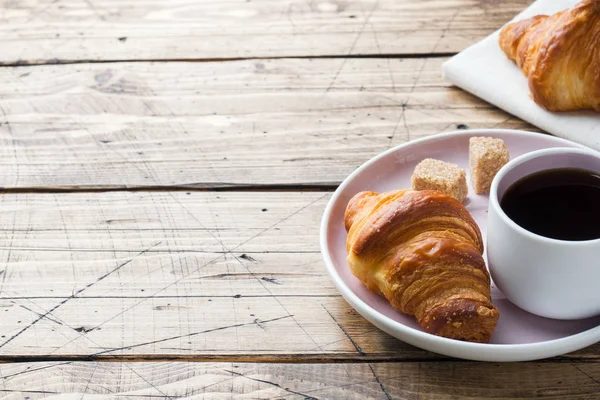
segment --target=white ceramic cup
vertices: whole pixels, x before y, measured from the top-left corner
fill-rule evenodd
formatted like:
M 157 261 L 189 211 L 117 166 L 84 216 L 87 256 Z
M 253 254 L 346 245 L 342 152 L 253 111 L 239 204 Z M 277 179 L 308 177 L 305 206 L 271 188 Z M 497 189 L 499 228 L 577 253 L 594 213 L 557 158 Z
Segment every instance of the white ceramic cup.
M 600 153 L 592 150 L 572 148 L 553 148 L 528 153 L 509 161 L 496 175 L 491 186 L 488 216 L 487 247 L 488 264 L 493 281 L 509 300 L 519 307 L 527 311 L 544 317 L 558 319 L 580 319 L 600 314 L 600 239 L 581 241 L 568 241 L 552 239 L 535 234 L 519 226 L 506 215 L 500 206 L 500 202 L 507 189 L 521 178 L 539 171 L 560 168 L 580 168 L 600 173 Z

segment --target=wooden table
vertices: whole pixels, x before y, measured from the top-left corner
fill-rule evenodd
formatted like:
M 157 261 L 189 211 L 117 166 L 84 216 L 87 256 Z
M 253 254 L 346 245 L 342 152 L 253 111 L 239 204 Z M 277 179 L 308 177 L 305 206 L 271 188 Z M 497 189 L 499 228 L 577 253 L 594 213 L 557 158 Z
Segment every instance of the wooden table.
M 388 148 L 419 137 L 463 128 L 535 128 L 441 80 L 441 64 L 456 52 L 488 35 L 528 5 L 531 0 L 357 0 L 353 1 L 235 0 L 2 0 L 0 58 L 1 209 L 0 346 L 0 393 L 8 399 L 36 399 L 64 392 L 78 395 L 64 398 L 351 399 L 472 399 L 488 396 L 496 398 L 600 399 L 600 344 L 547 361 L 513 364 L 477 363 L 447 358 L 412 347 L 381 332 L 353 311 L 336 291 L 324 269 L 318 245 L 318 227 L 325 204 L 338 183 L 363 162 Z

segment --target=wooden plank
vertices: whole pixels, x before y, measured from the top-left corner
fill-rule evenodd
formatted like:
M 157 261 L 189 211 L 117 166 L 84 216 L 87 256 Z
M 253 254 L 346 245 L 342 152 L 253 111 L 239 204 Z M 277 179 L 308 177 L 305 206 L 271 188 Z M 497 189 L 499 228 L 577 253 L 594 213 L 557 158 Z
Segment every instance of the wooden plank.
M 160 252 L 180 251 L 204 254 L 208 253 L 253 252 L 319 252 L 318 224 L 330 193 L 284 193 L 176 192 L 109 192 L 107 193 L 47 194 L 26 193 L 20 194 L 3 194 L 0 198 L 0 214 L 4 223 L 0 235 L 4 257 L 11 251 L 11 261 L 15 261 L 12 252 L 19 249 L 46 252 L 60 250 L 67 254 L 99 252 L 118 255 L 112 261 L 123 259 L 119 252 L 128 252 L 127 259 L 140 254 L 148 257 Z M 23 257 L 29 256 L 23 251 Z
M 330 193 L 310 192 L 108 192 L 104 193 L 35 194 L 2 194 L 0 208 L 2 227 L 0 234 L 0 311 L 4 319 L 0 327 L 0 360 L 25 357 L 148 358 L 174 357 L 201 360 L 295 361 L 374 359 L 438 359 L 442 357 L 409 346 L 379 331 L 350 308 L 334 288 L 320 260 L 318 241 L 319 222 Z M 569 355 L 573 359 L 599 360 L 600 344 Z
M 330 193 L 109 192 L 69 194 L 6 194 L 2 196 L 2 218 L 5 227 L 0 233 L 3 278 L 0 303 L 4 318 L 0 331 L 0 356 L 36 355 L 41 356 L 84 355 L 106 356 L 158 354 L 212 357 L 239 355 L 285 359 L 303 354 L 314 357 L 362 357 L 367 353 L 376 357 L 423 358 L 435 356 L 403 344 L 380 332 L 355 314 L 333 288 L 321 264 L 316 227 Z M 348 335 L 356 335 L 358 346 L 366 346 L 360 354 Z
M 84 60 L 157 60 L 340 55 L 423 54 L 457 52 L 481 39 L 500 27 L 530 4 L 531 0 L 511 0 L 495 4 L 478 0 L 452 0 L 443 2 L 432 0 L 371 0 L 349 1 L 245 0 L 214 1 L 173 0 L 167 1 L 146 0 L 126 3 L 114 0 L 75 1 L 71 0 L 25 0 L 17 2 L 4 1 L 0 36 L 2 40 L 1 62 L 7 64 L 61 62 Z
M 195 298 L 187 296 L 185 286 L 179 286 L 179 297 L 156 298 L 150 294 L 144 298 L 75 298 L 64 303 L 63 298 L 21 299 L 3 300 L 4 323 L 0 330 L 0 351 L 2 356 L 34 356 L 52 359 L 66 355 L 102 359 L 127 356 L 156 358 L 156 356 L 192 356 L 197 359 L 238 359 L 283 360 L 315 357 L 319 359 L 351 359 L 363 357 L 328 313 L 340 314 L 348 311 L 340 298 L 294 296 L 284 297 L 236 298 L 226 292 L 222 297 Z M 390 346 L 385 353 L 371 354 L 379 358 L 392 357 L 401 359 L 437 357 L 401 344 L 397 351 Z M 40 315 L 45 315 L 49 310 L 53 311 L 38 322 Z M 373 344 L 364 351 L 375 350 Z M 376 340 L 383 335 L 372 335 Z
M 458 128 L 535 128 L 444 82 L 440 76 L 442 59 L 366 59 L 262 60 L 210 63 L 128 63 L 6 68 L 0 70 L 0 188 L 122 188 L 168 186 L 213 187 L 255 185 L 306 185 L 329 186 L 337 184 L 358 166 L 381 151 L 409 140 Z
M 219 363 L 44 363 L 6 364 L 0 366 L 0 391 L 6 400 L 27 398 L 32 400 L 50 397 L 54 399 L 122 399 L 157 398 L 198 399 L 328 399 L 432 399 L 449 400 L 482 398 L 507 399 L 595 399 L 600 389 L 600 364 L 554 363 L 498 364 L 443 362 L 355 364 L 257 364 Z

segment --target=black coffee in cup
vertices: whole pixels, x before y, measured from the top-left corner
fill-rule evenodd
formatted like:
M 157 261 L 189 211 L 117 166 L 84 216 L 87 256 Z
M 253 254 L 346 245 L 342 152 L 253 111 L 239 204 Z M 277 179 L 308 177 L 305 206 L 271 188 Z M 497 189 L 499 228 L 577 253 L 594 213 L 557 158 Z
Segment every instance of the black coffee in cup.
M 541 171 L 524 177 L 511 185 L 505 193 L 500 202 L 501 207 L 508 217 L 520 226 L 529 231 L 548 238 L 571 241 L 578 241 L 591 240 L 600 238 L 600 174 L 581 169 L 561 168 Z

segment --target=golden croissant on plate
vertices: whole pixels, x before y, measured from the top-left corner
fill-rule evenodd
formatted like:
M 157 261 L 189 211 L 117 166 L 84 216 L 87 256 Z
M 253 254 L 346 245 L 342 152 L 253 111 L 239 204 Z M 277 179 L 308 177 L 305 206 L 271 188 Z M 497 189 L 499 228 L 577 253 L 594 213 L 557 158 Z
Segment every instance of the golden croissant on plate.
M 371 291 L 385 297 L 394 309 L 406 314 L 414 315 L 424 331 L 440 336 L 472 342 L 488 342 L 497 324 L 499 312 L 491 302 L 490 289 L 490 277 L 482 257 L 483 245 L 481 234 L 478 226 L 464 206 L 449 195 L 433 190 L 398 190 L 379 194 L 368 191 L 359 193 L 350 200 L 345 212 L 345 225 L 347 232 L 347 260 L 353 274 Z
M 509 59 L 514 60 L 528 79 L 528 84 L 533 100 L 539 105 L 551 111 L 568 111 L 584 109 L 593 109 L 600 112 L 600 0 L 583 0 L 572 8 L 549 16 L 539 15 L 509 24 L 500 31 L 499 45 Z

